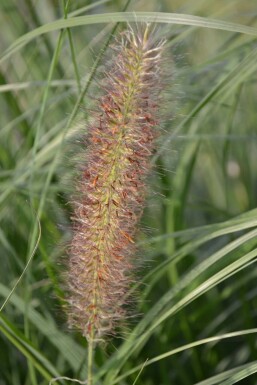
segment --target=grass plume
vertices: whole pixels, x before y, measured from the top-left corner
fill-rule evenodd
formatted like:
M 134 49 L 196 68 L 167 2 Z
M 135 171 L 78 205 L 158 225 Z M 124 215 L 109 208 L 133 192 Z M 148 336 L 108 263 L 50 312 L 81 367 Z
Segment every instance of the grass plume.
M 99 339 L 104 334 L 113 332 L 116 322 L 125 317 L 124 303 L 127 292 L 133 278 L 133 258 L 135 254 L 135 234 L 144 203 L 145 189 L 145 179 L 150 167 L 149 157 L 152 153 L 156 132 L 155 128 L 159 125 L 158 111 L 160 107 L 162 83 L 162 53 L 165 41 L 156 42 L 151 26 L 147 25 L 134 30 L 131 28 L 121 34 L 113 47 L 113 60 L 106 69 L 101 84 L 103 95 L 99 100 L 96 113 L 89 128 L 88 146 L 84 170 L 79 182 L 73 219 L 74 231 L 69 260 L 69 279 L 70 303 L 69 326 L 78 328 L 87 339 L 92 340 Z

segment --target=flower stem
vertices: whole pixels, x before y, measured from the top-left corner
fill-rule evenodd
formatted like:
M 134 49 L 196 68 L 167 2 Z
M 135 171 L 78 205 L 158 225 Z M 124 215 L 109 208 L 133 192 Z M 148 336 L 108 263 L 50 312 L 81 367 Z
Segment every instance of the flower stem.
M 92 326 L 90 337 L 88 340 L 88 348 L 87 367 L 87 385 L 93 385 L 93 363 L 94 345 L 94 327 Z

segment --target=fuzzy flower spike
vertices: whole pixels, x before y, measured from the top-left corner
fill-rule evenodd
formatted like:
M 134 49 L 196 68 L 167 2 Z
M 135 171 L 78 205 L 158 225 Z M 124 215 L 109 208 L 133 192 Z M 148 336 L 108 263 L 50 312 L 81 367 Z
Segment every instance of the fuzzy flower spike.
M 160 92 L 163 86 L 161 59 L 164 42 L 155 40 L 152 29 L 147 25 L 136 30 L 131 28 L 121 34 L 113 49 L 113 60 L 105 71 L 101 86 L 104 95 L 99 99 L 96 113 L 89 127 L 88 146 L 83 174 L 77 186 L 78 193 L 75 200 L 75 210 L 73 219 L 74 229 L 70 251 L 68 281 L 69 289 L 69 325 L 80 330 L 89 341 L 95 341 L 107 333 L 112 333 L 117 322 L 125 317 L 124 303 L 133 278 L 133 266 L 135 251 L 134 239 L 137 223 L 142 213 L 145 191 L 145 180 L 150 168 L 150 157 L 154 147 L 155 129 L 159 124 L 158 113 L 161 101 Z

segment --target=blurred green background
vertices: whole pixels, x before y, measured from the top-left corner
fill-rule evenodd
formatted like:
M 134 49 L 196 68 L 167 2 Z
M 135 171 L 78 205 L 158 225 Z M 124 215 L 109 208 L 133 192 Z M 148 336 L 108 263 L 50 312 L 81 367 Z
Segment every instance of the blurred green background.
M 153 170 L 149 180 L 149 193 L 138 239 L 138 258 L 144 262 L 139 276 L 142 283 L 137 289 L 136 316 L 112 339 L 97 347 L 95 357 L 95 384 L 114 384 L 165 385 L 257 384 L 256 320 L 257 316 L 256 258 L 257 254 L 257 103 L 257 5 L 255 0 L 144 0 L 136 1 L 130 0 L 126 11 L 178 13 L 204 17 L 205 27 L 189 25 L 177 24 L 161 24 L 158 33 L 166 37 L 170 58 L 167 64 L 170 80 L 165 108 L 167 117 L 160 130 L 157 151 L 153 158 Z M 100 1 L 0 0 L 1 49 L 0 74 L 0 122 L 0 304 L 4 304 L 0 316 L 0 385 L 26 385 L 47 384 L 52 377 L 65 376 L 86 379 L 86 341 L 75 332 L 67 330 L 63 306 L 64 290 L 61 277 L 65 269 L 65 258 L 71 233 L 70 217 L 71 213 L 70 197 L 75 188 L 76 165 L 80 162 L 88 121 L 104 63 L 108 57 L 108 45 L 113 43 L 112 35 L 125 28 L 126 23 L 120 23 L 114 32 L 114 24 L 100 23 L 50 31 L 50 24 L 55 25 L 57 19 L 124 11 L 125 1 L 104 0 Z M 229 28 L 231 22 L 253 27 L 252 34 L 236 32 L 236 27 Z M 213 29 L 211 19 L 221 20 L 218 29 Z M 29 43 L 25 34 L 34 30 L 35 35 Z M 45 33 L 37 36 L 39 26 L 45 27 Z M 7 296 L 20 278 L 11 298 Z

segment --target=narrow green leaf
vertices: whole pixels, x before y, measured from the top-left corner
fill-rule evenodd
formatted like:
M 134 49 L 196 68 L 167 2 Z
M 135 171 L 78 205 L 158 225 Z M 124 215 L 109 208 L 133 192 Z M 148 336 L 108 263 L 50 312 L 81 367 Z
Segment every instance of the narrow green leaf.
M 4 53 L 1 58 L 0 63 L 7 59 L 11 55 L 33 39 L 43 34 L 61 29 L 102 23 L 133 22 L 144 22 L 165 23 L 194 26 L 220 30 L 238 33 L 242 33 L 257 36 L 257 29 L 255 28 L 225 21 L 190 15 L 185 14 L 150 12 L 119 12 L 115 13 L 109 13 L 93 15 L 81 16 L 74 18 L 63 19 L 52 22 L 39 27 L 17 39 Z

